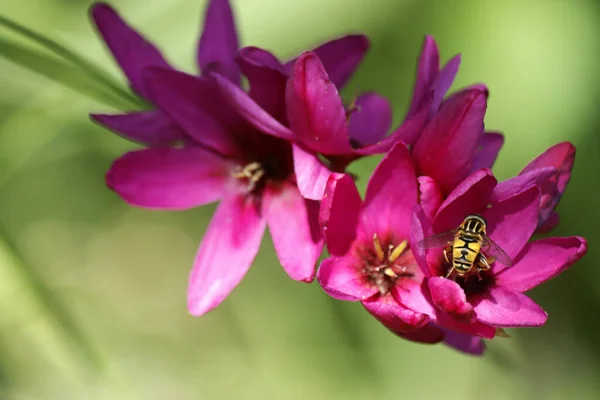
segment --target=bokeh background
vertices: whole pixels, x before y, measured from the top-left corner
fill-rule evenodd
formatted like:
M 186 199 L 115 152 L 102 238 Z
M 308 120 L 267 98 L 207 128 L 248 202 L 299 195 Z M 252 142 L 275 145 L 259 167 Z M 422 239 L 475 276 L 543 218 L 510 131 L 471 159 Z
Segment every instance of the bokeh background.
M 505 132 L 506 144 L 494 169 L 501 179 L 519 172 L 528 161 L 556 142 L 570 140 L 579 148 L 572 181 L 558 209 L 562 219 L 555 235 L 580 235 L 589 239 L 590 253 L 565 274 L 530 293 L 551 315 L 547 324 L 539 329 L 510 331 L 512 338 L 492 340 L 483 359 L 465 356 L 445 347 L 420 345 L 398 339 L 369 317 L 359 304 L 337 302 L 327 297 L 318 286 L 291 282 L 279 266 L 268 237 L 249 274 L 223 305 L 203 318 L 192 318 L 185 309 L 188 271 L 214 206 L 173 214 L 129 208 L 104 186 L 104 174 L 114 158 L 135 146 L 89 122 L 88 112 L 110 112 L 129 107 L 93 75 L 57 56 L 0 23 L 0 399 L 374 399 L 597 399 L 600 395 L 600 271 L 595 243 L 600 239 L 600 156 L 599 115 L 600 7 L 594 0 L 413 1 L 403 0 L 232 0 L 243 44 L 264 47 L 284 58 L 346 32 L 366 32 L 373 43 L 370 53 L 344 94 L 348 99 L 360 90 L 378 90 L 393 101 L 396 120 L 400 122 L 411 94 L 417 55 L 425 33 L 436 36 L 444 60 L 461 51 L 464 59 L 454 89 L 481 80 L 491 88 L 486 128 Z M 92 28 L 87 13 L 90 0 L 7 0 L 0 2 L 0 14 L 62 44 L 94 63 L 124 88 L 122 76 Z M 113 0 L 123 16 L 158 45 L 173 64 L 194 72 L 194 53 L 206 0 Z M 378 161 L 370 158 L 353 166 L 353 172 L 366 176 Z

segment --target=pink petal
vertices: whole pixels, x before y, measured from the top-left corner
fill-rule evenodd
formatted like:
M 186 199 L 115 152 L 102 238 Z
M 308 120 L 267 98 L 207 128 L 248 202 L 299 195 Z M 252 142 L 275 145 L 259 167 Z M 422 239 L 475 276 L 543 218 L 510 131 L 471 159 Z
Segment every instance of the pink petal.
M 425 238 L 433 235 L 433 231 L 431 223 L 425 214 L 421 206 L 417 205 L 413 210 L 413 214 L 411 216 L 410 239 L 410 247 L 414 258 L 425 277 L 437 276 L 442 273 L 438 270 L 439 264 L 439 260 L 441 260 L 441 249 L 431 249 L 428 251 L 417 244 Z
M 390 104 L 386 98 L 374 92 L 368 92 L 358 97 L 355 104 L 356 109 L 350 113 L 348 132 L 353 147 L 358 148 L 377 143 L 386 136 L 390 128 L 392 120 L 392 112 Z
M 418 176 L 419 192 L 419 203 L 421 206 L 426 217 L 430 220 L 432 220 L 437 212 L 443 201 L 443 196 L 434 179 L 427 176 Z
M 266 111 L 244 91 L 229 80 L 218 74 L 212 74 L 222 94 L 236 111 L 250 124 L 260 131 L 276 137 L 289 140 L 296 139 L 296 135 Z M 280 96 L 279 101 L 283 102 L 284 98 Z
M 550 231 L 555 228 L 558 224 L 560 220 L 559 215 L 555 212 L 554 212 L 550 214 L 550 216 L 544 221 L 543 221 L 541 225 L 539 225 L 537 232 L 542 234 Z
M 497 183 L 496 179 L 488 169 L 483 169 L 475 172 L 470 175 L 455 188 L 441 205 L 433 222 L 434 230 L 437 234 L 457 227 L 467 215 L 481 212 L 486 209 L 492 192 Z
M 200 69 L 205 70 L 212 70 L 214 65 L 217 64 L 219 72 L 235 83 L 239 85 L 240 81 L 240 71 L 234 60 L 239 46 L 233 14 L 228 0 L 210 0 L 205 14 L 203 31 L 198 46 L 197 58 Z
M 417 182 L 409 151 L 404 143 L 398 143 L 383 159 L 375 170 L 368 183 L 361 220 L 361 229 L 368 237 L 372 237 L 373 233 L 381 233 L 389 232 L 394 234 L 397 240 L 403 240 L 409 238 L 410 222 L 413 209 L 417 203 Z
M 114 162 L 106 177 L 107 185 L 121 196 L 128 203 L 135 206 L 157 209 L 186 209 L 210 203 L 221 198 L 228 189 L 228 183 L 231 179 L 231 168 L 229 163 L 216 154 L 199 147 L 187 147 L 185 148 L 154 148 L 135 151 L 127 153 Z
M 185 133 L 173 122 L 165 114 L 158 110 L 146 111 L 131 112 L 124 114 L 114 115 L 92 114 L 91 118 L 96 122 L 115 132 L 121 136 L 129 140 L 151 147 L 167 146 L 186 137 Z
M 426 95 L 430 92 L 439 72 L 439 52 L 437 44 L 432 36 L 427 35 L 424 40 L 419 58 L 417 70 L 417 75 L 414 89 L 412 102 L 406 117 L 413 115 L 421 108 L 422 102 Z M 427 113 L 429 114 L 429 109 Z
M 210 311 L 219 305 L 243 278 L 248 270 L 258 251 L 261 243 L 266 223 L 264 219 L 260 217 L 254 199 L 241 195 L 236 195 L 225 198 L 219 205 L 211 221 L 205 234 L 196 257 L 189 281 L 188 296 L 188 310 L 192 315 L 200 316 Z
M 346 254 L 355 238 L 362 201 L 354 182 L 349 175 L 335 173 L 330 176 L 320 208 L 319 222 L 324 235 L 329 253 L 335 256 L 342 256 Z
M 504 136 L 500 133 L 490 132 L 486 132 L 482 137 L 479 144 L 479 147 L 475 155 L 472 167 L 472 171 L 474 171 L 483 168 L 492 168 L 501 149 L 504 143 Z
M 367 37 L 363 35 L 349 35 L 328 42 L 313 50 L 323 64 L 325 69 L 330 79 L 336 87 L 340 88 L 344 87 L 349 79 L 358 67 L 369 47 L 369 41 Z M 285 68 L 290 74 L 297 58 L 286 63 Z
M 269 189 L 264 198 L 264 211 L 277 255 L 281 264 L 290 277 L 295 280 L 309 282 L 313 280 L 317 260 L 322 253 L 323 245 L 323 239 L 318 223 L 318 203 L 312 200 L 304 200 L 296 187 L 289 184 L 285 184 L 280 188 Z
M 547 319 L 547 315 L 545 311 L 528 297 L 520 293 L 498 286 L 494 286 L 475 306 L 475 310 L 479 321 L 498 327 L 535 327 L 543 325 Z
M 436 180 L 444 192 L 448 193 L 462 181 L 470 172 L 480 138 L 483 134 L 483 121 L 487 104 L 485 93 L 478 90 L 467 90 L 451 97 L 441 108 L 424 129 L 414 146 L 412 153 L 417 167 L 418 174 L 430 176 Z
M 96 26 L 114 57 L 136 92 L 145 98 L 149 98 L 147 89 L 142 79 L 142 70 L 148 67 L 159 67 L 169 69 L 171 68 L 160 53 L 158 49 L 137 32 L 126 24 L 124 20 L 120 17 L 112 7 L 105 3 L 100 2 L 95 4 L 91 9 L 91 14 Z
M 468 335 L 457 332 L 450 330 L 446 330 L 444 338 L 444 342 L 445 344 L 458 350 L 469 354 L 478 356 L 483 354 L 485 350 L 485 344 L 481 337 L 477 336 Z
M 438 111 L 447 92 L 450 88 L 458 71 L 461 61 L 461 55 L 459 54 L 448 61 L 444 67 L 442 68 L 435 81 L 432 88 L 434 94 L 430 112 L 430 118 Z
M 250 88 L 249 95 L 260 107 L 277 120 L 283 124 L 287 124 L 287 119 L 285 103 L 285 91 L 287 80 L 287 76 L 280 61 L 272 54 L 264 50 L 253 47 L 247 47 L 239 51 L 238 61 L 243 74 L 248 80 Z
M 303 197 L 313 200 L 321 200 L 323 196 L 328 179 L 332 172 L 322 163 L 316 155 L 303 149 L 299 145 L 293 144 L 293 151 L 294 166 L 298 188 Z
M 217 87 L 206 78 L 199 78 L 176 71 L 153 69 L 145 70 L 144 79 L 154 103 L 179 125 L 184 129 L 187 134 L 200 143 L 215 150 L 224 155 L 236 155 L 239 151 L 232 135 L 232 122 L 230 118 L 231 110 L 219 93 Z
M 455 281 L 440 277 L 433 277 L 428 279 L 432 302 L 443 311 L 458 321 L 465 322 L 472 322 L 476 316 L 472 305 L 467 301 L 465 293 L 461 287 Z
M 405 339 L 416 342 L 429 344 L 433 344 L 441 342 L 444 338 L 444 332 L 432 323 L 428 323 L 428 324 L 417 330 L 409 332 L 397 332 L 397 334 Z
M 367 311 L 387 328 L 396 333 L 407 332 L 411 332 L 423 327 L 429 320 L 429 316 L 415 312 L 402 306 L 395 301 L 393 297 L 389 296 L 377 296 L 372 299 L 361 301 Z
M 296 134 L 298 140 L 311 150 L 324 154 L 346 154 L 352 151 L 348 136 L 346 113 L 336 86 L 330 80 L 321 62 L 316 54 L 308 52 L 301 55 L 296 62 L 286 88 L 286 102 L 288 109 L 288 120 L 292 129 Z
M 492 196 L 492 201 L 500 201 L 516 194 L 532 186 L 539 186 L 547 189 L 548 184 L 552 178 L 556 175 L 557 169 L 553 167 L 543 167 L 509 179 L 499 182 L 497 186 L 494 189 Z M 552 183 L 551 186 L 556 187 Z
M 488 223 L 487 234 L 514 260 L 530 239 L 535 231 L 537 226 L 538 216 L 538 211 L 540 200 L 540 192 L 538 186 L 534 186 L 522 192 L 495 204 L 483 214 Z M 494 264 L 494 271 L 499 271 Z
M 368 299 L 379 292 L 376 287 L 364 281 L 360 271 L 361 266 L 357 265 L 361 261 L 348 257 L 330 257 L 322 261 L 317 273 L 317 278 L 320 284 L 326 293 L 335 298 L 340 300 L 355 301 L 360 301 Z
M 587 250 L 587 242 L 582 237 L 555 237 L 537 240 L 525 246 L 521 253 L 521 257 L 516 260 L 513 267 L 503 270 L 497 277 L 497 284 L 517 292 L 525 292 L 545 282 L 561 273 L 586 254 Z

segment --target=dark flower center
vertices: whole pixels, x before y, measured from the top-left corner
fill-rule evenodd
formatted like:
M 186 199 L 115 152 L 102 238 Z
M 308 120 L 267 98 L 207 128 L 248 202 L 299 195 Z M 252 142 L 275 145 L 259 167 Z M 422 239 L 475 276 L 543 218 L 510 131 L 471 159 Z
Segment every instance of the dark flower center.
M 463 276 L 456 276 L 454 279 L 464 291 L 468 298 L 478 295 L 484 295 L 495 283 L 495 274 L 490 270 L 482 271 L 484 270 L 478 270 L 474 268 L 472 272 L 470 272 Z
M 412 254 L 408 248 L 408 242 L 405 240 L 396 245 L 388 242 L 382 244 L 377 235 L 374 233 L 372 246 L 368 245 L 362 248 L 359 257 L 362 261 L 361 270 L 362 275 L 366 282 L 376 287 L 381 295 L 386 295 L 399 279 L 410 278 L 414 278 L 414 270 L 415 266 Z

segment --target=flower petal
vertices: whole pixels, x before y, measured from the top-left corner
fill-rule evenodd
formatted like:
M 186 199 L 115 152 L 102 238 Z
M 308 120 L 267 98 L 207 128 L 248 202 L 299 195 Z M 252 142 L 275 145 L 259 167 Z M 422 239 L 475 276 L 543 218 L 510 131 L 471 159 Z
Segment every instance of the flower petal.
M 353 147 L 358 148 L 374 144 L 383 139 L 387 134 L 390 128 L 392 120 L 392 110 L 388 100 L 384 97 L 374 92 L 367 92 L 358 97 L 355 104 L 356 110 L 351 111 L 348 128 L 348 133 Z
M 417 330 L 409 332 L 397 332 L 397 334 L 405 339 L 416 342 L 429 344 L 433 344 L 441 342 L 444 338 L 444 331 L 439 328 L 433 323 L 429 323 Z
M 234 121 L 230 119 L 232 110 L 220 95 L 215 85 L 205 78 L 200 78 L 180 72 L 152 68 L 144 71 L 144 79 L 154 103 L 179 125 L 184 129 L 187 134 L 200 143 L 215 150 L 223 155 L 234 156 L 239 152 L 231 132 Z
M 294 166 L 298 188 L 303 197 L 313 200 L 321 200 L 323 196 L 328 179 L 332 172 L 320 161 L 316 155 L 309 152 L 302 148 L 298 145 L 294 144 L 293 149 Z
M 519 292 L 525 292 L 545 282 L 561 273 L 586 254 L 587 250 L 587 242 L 582 237 L 556 237 L 541 239 L 527 244 L 521 253 L 521 257 L 516 260 L 513 268 L 507 268 L 497 275 L 497 283 L 511 290 Z
M 398 143 L 383 159 L 375 170 L 368 183 L 360 225 L 362 230 L 368 237 L 372 237 L 373 233 L 380 233 L 389 232 L 394 234 L 396 240 L 404 240 L 409 238 L 410 222 L 413 209 L 417 203 L 417 182 L 409 151 L 404 143 Z
M 458 54 L 448 61 L 440 71 L 432 87 L 433 93 L 433 100 L 430 109 L 430 117 L 432 117 L 439 109 L 447 92 L 450 88 L 458 71 L 461 60 L 461 55 Z
M 434 232 L 439 233 L 458 227 L 467 215 L 481 212 L 486 209 L 492 192 L 497 183 L 496 179 L 488 169 L 483 169 L 475 172 L 470 175 L 455 188 L 441 205 L 433 222 Z
M 466 90 L 453 96 L 443 104 L 440 110 L 427 125 L 416 142 L 412 151 L 416 164 L 418 175 L 427 175 L 435 179 L 445 193 L 449 193 L 455 187 L 469 174 L 479 142 L 484 130 L 483 120 L 487 104 L 485 93 L 478 90 Z
M 425 215 L 429 220 L 433 219 L 444 199 L 442 194 L 434 179 L 427 176 L 418 176 L 419 192 L 419 203 L 421 206 Z
M 287 76 L 280 61 L 272 54 L 264 50 L 254 47 L 247 47 L 239 51 L 238 61 L 243 74 L 247 78 L 250 87 L 249 96 L 264 110 L 284 125 L 287 123 L 287 119 L 285 103 L 285 91 L 287 80 Z
M 481 337 L 477 336 L 468 335 L 457 332 L 450 330 L 445 330 L 444 342 L 445 344 L 458 350 L 469 354 L 478 356 L 483 354 L 485 350 L 485 344 Z
M 239 45 L 233 14 L 228 0 L 210 0 L 205 14 L 203 31 L 199 42 L 197 55 L 198 65 L 203 72 L 214 70 L 214 64 L 218 65 L 218 71 L 239 86 L 241 76 L 239 68 L 234 61 Z
M 547 319 L 547 314 L 543 309 L 527 296 L 500 286 L 494 286 L 490 290 L 474 307 L 479 321 L 498 327 L 535 327 L 543 325 Z
M 433 230 L 430 222 L 420 205 L 418 205 L 413 209 L 413 213 L 411 216 L 410 239 L 410 247 L 414 258 L 425 277 L 438 276 L 442 273 L 439 270 L 439 261 L 442 257 L 442 249 L 431 249 L 427 250 L 419 246 L 419 242 L 425 238 L 433 235 Z
M 482 215 L 486 218 L 488 225 L 487 233 L 490 238 L 514 260 L 519 254 L 523 248 L 531 238 L 537 227 L 538 215 L 538 210 L 540 202 L 540 192 L 539 187 L 533 186 L 520 193 L 494 204 Z M 494 272 L 498 271 L 497 263 L 503 263 L 499 260 L 494 266 Z
M 95 114 L 91 115 L 92 120 L 115 132 L 121 136 L 129 140 L 151 147 L 167 146 L 186 137 L 184 131 L 159 110 L 131 112 L 124 114 L 113 115 Z
M 363 35 L 348 35 L 343 37 L 330 41 L 320 46 L 313 50 L 323 64 L 326 71 L 330 79 L 336 87 L 340 88 L 344 87 L 361 62 L 369 47 L 369 41 L 367 37 Z M 291 72 L 297 59 L 294 59 L 285 64 L 286 71 Z
M 212 74 L 222 94 L 235 110 L 250 124 L 260 131 L 279 138 L 290 140 L 296 139 L 296 135 L 266 111 L 247 93 L 227 79 L 218 74 Z M 285 98 L 281 97 L 279 101 L 283 102 Z
M 296 62 L 286 88 L 286 102 L 288 109 L 288 121 L 298 140 L 311 150 L 324 154 L 346 154 L 352 151 L 349 140 L 346 113 L 336 86 L 330 80 L 321 62 L 315 53 L 308 52 L 301 55 Z
M 319 222 L 324 235 L 329 253 L 335 256 L 342 256 L 347 253 L 356 236 L 356 232 L 362 201 L 359 193 L 353 180 L 349 175 L 334 173 L 329 178 L 320 208 Z
M 147 99 L 149 98 L 147 89 L 142 79 L 142 70 L 148 67 L 159 67 L 169 69 L 171 68 L 160 53 L 158 49 L 132 28 L 128 26 L 112 7 L 105 3 L 100 2 L 95 4 L 91 9 L 91 15 L 95 23 L 98 30 L 129 81 L 133 89 L 139 94 Z
M 189 281 L 188 296 L 188 310 L 192 315 L 200 316 L 210 311 L 219 305 L 243 278 L 248 270 L 258 251 L 261 243 L 265 227 L 265 221 L 259 214 L 253 198 L 243 195 L 234 195 L 226 198 L 219 204 L 205 234 L 196 257 Z
M 504 137 L 501 133 L 491 132 L 486 132 L 482 137 L 479 144 L 479 147 L 476 153 L 471 170 L 474 171 L 483 168 L 492 168 L 501 149 L 504 143 Z
M 135 206 L 157 209 L 186 209 L 210 203 L 219 199 L 226 193 L 231 177 L 231 168 L 226 161 L 216 154 L 198 147 L 186 147 L 184 148 L 153 148 L 129 152 L 114 162 L 106 177 L 107 185 L 116 192 L 128 203 Z
M 264 210 L 268 225 L 279 260 L 284 269 L 292 279 L 300 281 L 309 282 L 313 280 L 317 260 L 322 253 L 323 245 L 323 238 L 318 223 L 318 203 L 312 200 L 305 200 L 300 194 L 296 186 L 285 184 L 280 188 L 272 189 L 267 192 L 264 199 Z
M 361 275 L 360 268 L 357 264 L 359 261 L 349 257 L 330 257 L 322 261 L 317 273 L 317 277 L 318 281 L 326 293 L 339 300 L 356 301 L 360 301 L 368 299 L 379 292 L 375 285 L 371 285 L 364 281 Z
M 543 167 L 503 181 L 499 182 L 492 194 L 492 201 L 497 202 L 515 195 L 532 186 L 539 186 L 542 190 L 544 189 L 548 190 L 548 182 L 554 187 L 556 186 L 549 181 L 557 174 L 557 169 L 553 167 Z
M 458 321 L 465 322 L 471 322 L 475 320 L 476 315 L 471 304 L 467 301 L 465 293 L 461 287 L 455 281 L 440 277 L 433 277 L 428 279 L 428 283 L 433 303 L 443 311 Z
M 361 302 L 367 311 L 387 328 L 396 333 L 407 332 L 411 332 L 423 327 L 429 320 L 429 316 L 415 312 L 402 306 L 396 302 L 392 296 L 378 296 Z
M 439 73 L 439 49 L 433 37 L 427 34 L 424 39 L 418 63 L 416 80 L 414 88 L 412 102 L 406 117 L 413 115 L 421 108 L 422 102 L 425 97 L 432 89 L 432 87 Z

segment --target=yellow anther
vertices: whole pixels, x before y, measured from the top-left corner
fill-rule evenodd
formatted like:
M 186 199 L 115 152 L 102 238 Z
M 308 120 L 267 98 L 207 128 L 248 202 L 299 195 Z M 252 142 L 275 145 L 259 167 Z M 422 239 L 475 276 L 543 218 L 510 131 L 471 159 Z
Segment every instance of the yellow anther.
M 383 250 L 380 242 L 376 233 L 373 236 L 374 249 L 377 257 L 378 261 L 382 262 L 385 258 L 385 254 Z
M 389 256 L 389 261 L 392 262 L 396 261 L 401 254 L 402 254 L 407 247 L 408 244 L 406 240 L 404 240 L 394 248 Z
M 391 269 L 393 268 L 388 267 L 383 271 L 385 275 L 386 275 L 392 278 L 396 278 L 399 276 Z

